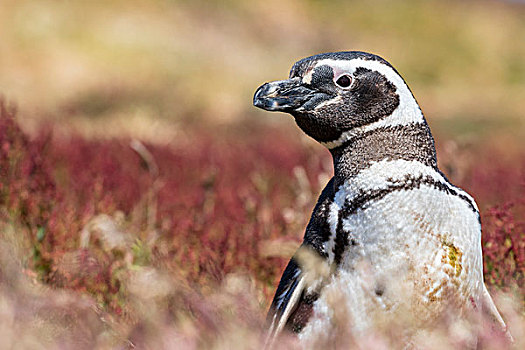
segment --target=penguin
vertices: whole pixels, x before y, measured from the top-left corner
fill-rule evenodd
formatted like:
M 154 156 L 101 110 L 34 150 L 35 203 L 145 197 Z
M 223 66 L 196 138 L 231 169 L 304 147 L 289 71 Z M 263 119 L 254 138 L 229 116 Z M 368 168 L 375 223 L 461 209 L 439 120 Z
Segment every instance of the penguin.
M 433 137 L 421 109 L 405 81 L 392 65 L 378 55 L 357 51 L 318 54 L 300 60 L 292 66 L 288 79 L 265 83 L 256 90 L 253 100 L 254 106 L 269 111 L 285 112 L 292 115 L 300 129 L 329 150 L 333 158 L 334 174 L 322 191 L 306 228 L 303 242 L 284 270 L 268 313 L 269 329 L 267 346 L 285 329 L 297 334 L 302 344 L 308 349 L 342 335 L 366 336 L 385 324 L 401 325 L 403 338 L 409 344 L 419 331 L 432 328 L 438 320 L 451 316 L 459 320 L 474 320 L 483 307 L 503 330 L 505 325 L 488 292 L 483 279 L 480 214 L 475 201 L 468 193 L 450 183 L 438 167 Z

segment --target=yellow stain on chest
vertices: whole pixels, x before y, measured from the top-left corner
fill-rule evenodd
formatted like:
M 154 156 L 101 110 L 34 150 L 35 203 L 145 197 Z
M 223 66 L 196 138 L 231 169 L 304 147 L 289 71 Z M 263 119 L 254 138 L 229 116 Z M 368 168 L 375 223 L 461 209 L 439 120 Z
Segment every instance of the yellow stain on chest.
M 463 252 L 462 254 L 461 250 L 451 243 L 443 241 L 443 245 L 445 246 L 448 251 L 448 259 L 447 263 L 452 266 L 455 272 L 455 276 L 457 277 L 461 274 L 462 268 L 462 258 Z
M 449 285 L 450 282 L 455 288 L 459 288 L 460 281 L 458 278 L 463 270 L 462 261 L 462 251 L 452 243 L 442 240 L 441 242 L 443 246 L 442 256 L 441 261 L 443 265 L 443 270 L 451 279 L 443 279 L 427 293 L 427 297 L 430 302 L 441 300 L 445 297 L 442 293 L 446 290 L 450 292 L 453 290 L 448 288 L 453 286 Z

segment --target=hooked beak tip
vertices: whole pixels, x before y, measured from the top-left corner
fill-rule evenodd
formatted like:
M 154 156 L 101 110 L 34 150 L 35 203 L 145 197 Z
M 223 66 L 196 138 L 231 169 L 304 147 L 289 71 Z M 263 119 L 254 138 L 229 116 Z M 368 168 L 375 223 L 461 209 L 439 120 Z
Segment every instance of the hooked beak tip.
M 278 89 L 277 86 L 269 84 L 270 83 L 265 83 L 257 89 L 254 95 L 253 101 L 253 105 L 260 108 L 265 109 L 271 108 L 276 104 L 271 100 L 275 96 Z
M 301 86 L 299 78 L 270 82 L 264 84 L 257 89 L 254 95 L 253 102 L 253 106 L 269 111 L 280 111 L 284 112 L 293 110 L 302 104 L 310 91 Z
M 260 86 L 256 91 L 253 98 L 253 105 L 256 107 L 262 108 L 263 104 L 261 98 L 261 92 L 265 86 L 267 84 L 263 84 L 265 85 Z

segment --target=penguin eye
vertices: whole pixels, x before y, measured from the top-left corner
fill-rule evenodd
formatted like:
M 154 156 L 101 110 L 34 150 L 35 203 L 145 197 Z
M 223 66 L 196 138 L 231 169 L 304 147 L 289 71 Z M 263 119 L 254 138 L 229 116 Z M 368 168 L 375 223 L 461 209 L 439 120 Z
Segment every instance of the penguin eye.
M 346 88 L 350 86 L 352 82 L 352 78 L 348 75 L 342 75 L 336 80 L 336 84 L 341 87 L 344 88 Z

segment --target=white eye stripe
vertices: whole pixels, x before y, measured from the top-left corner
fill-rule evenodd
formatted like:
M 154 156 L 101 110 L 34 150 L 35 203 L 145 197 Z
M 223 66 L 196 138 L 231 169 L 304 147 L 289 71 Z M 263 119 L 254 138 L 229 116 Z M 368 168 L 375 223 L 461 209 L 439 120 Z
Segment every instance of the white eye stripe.
M 302 79 L 302 82 L 306 84 L 311 84 L 312 79 L 314 71 L 314 69 L 311 69 L 307 74 L 306 73 Z
M 397 88 L 399 93 L 403 99 L 413 99 L 412 94 L 403 80 L 392 68 L 378 61 L 368 60 L 359 58 L 355 59 L 347 60 L 325 59 L 321 60 L 316 63 L 316 66 L 327 65 L 332 67 L 335 76 L 339 76 L 345 74 L 352 76 L 355 71 L 359 68 L 364 68 L 376 71 L 381 74 Z
M 317 66 L 322 65 L 330 65 L 338 77 L 344 74 L 351 75 L 360 67 L 376 71 L 381 74 L 396 87 L 396 92 L 400 99 L 398 107 L 394 110 L 392 114 L 376 122 L 369 124 L 343 132 L 338 139 L 332 141 L 321 143 L 330 149 L 339 146 L 362 133 L 381 127 L 389 127 L 399 125 L 407 125 L 411 123 L 424 123 L 423 115 L 415 99 L 403 79 L 390 67 L 378 61 L 360 59 L 344 60 L 324 59 L 317 62 Z

